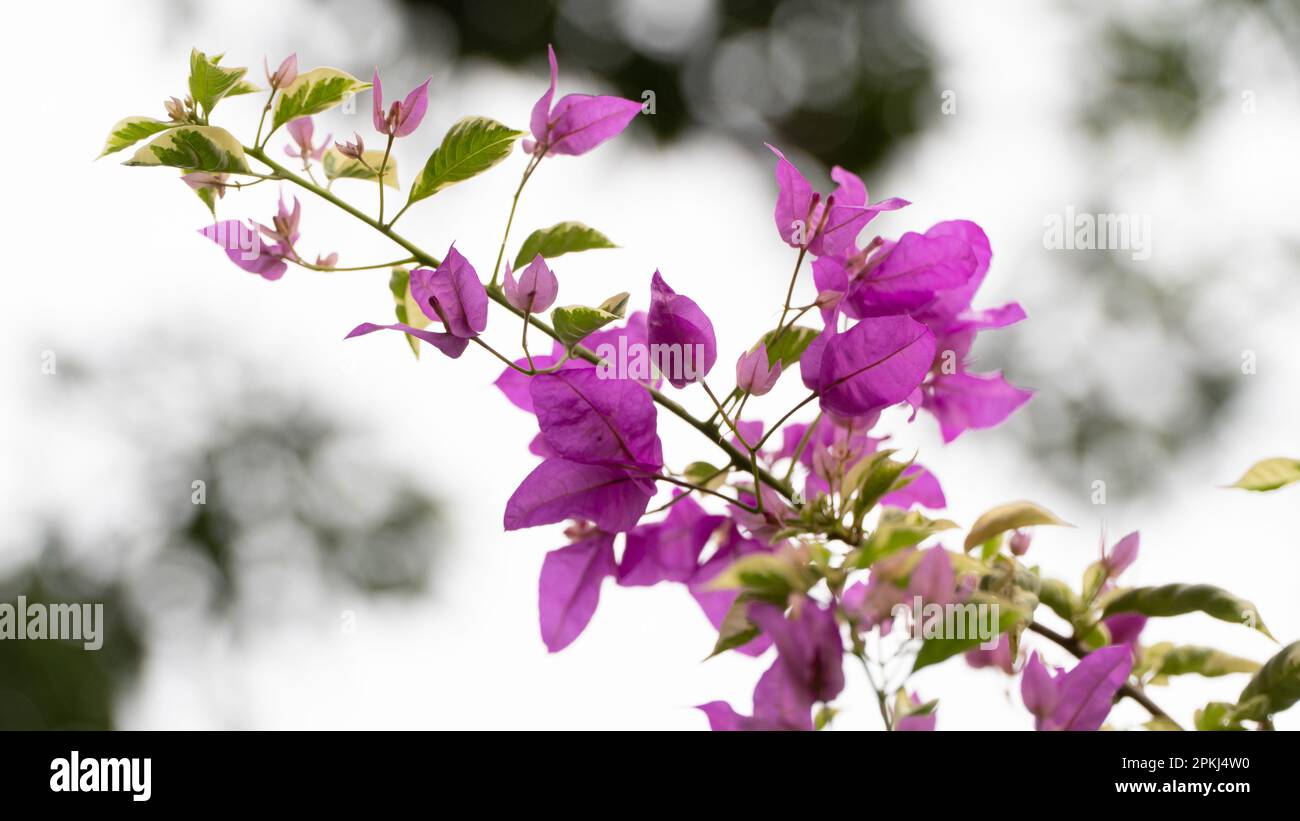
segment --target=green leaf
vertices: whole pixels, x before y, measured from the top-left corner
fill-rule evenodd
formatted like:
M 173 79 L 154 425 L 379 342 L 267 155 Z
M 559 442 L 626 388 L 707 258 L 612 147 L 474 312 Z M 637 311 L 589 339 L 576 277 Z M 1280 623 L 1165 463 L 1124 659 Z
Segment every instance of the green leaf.
M 707 462 L 697 461 L 687 465 L 683 473 L 686 480 L 696 485 L 715 490 L 725 482 L 729 467 L 719 468 Z
M 322 158 L 322 167 L 328 180 L 343 179 L 357 179 L 373 181 L 377 179 L 379 166 L 385 161 L 383 150 L 365 151 L 362 156 L 364 163 L 360 160 L 345 156 L 332 146 L 327 149 Z M 397 165 L 396 158 L 389 156 L 384 167 L 384 185 L 395 189 L 399 187 L 397 176 Z
M 124 118 L 116 123 L 112 128 L 99 158 L 121 150 L 158 133 L 177 127 L 179 123 L 162 121 L 148 117 L 135 116 Z
M 199 188 L 194 190 L 197 196 L 207 207 L 214 219 L 216 215 L 215 206 L 216 208 L 217 193 L 215 189 L 209 188 Z
M 514 141 L 524 134 L 487 117 L 466 117 L 453 125 L 444 137 L 441 144 L 430 156 L 411 189 L 408 202 L 413 203 L 433 195 L 451 185 L 471 178 L 489 169 L 510 155 Z
M 1155 617 L 1167 617 L 1196 612 L 1201 612 L 1223 621 L 1249 626 L 1272 638 L 1253 604 L 1215 586 L 1205 585 L 1170 584 L 1165 586 L 1134 588 L 1120 592 L 1108 601 L 1103 612 L 1103 618 L 1122 612 L 1136 612 Z
M 124 164 L 130 166 L 169 166 L 191 171 L 204 171 L 216 173 L 247 173 L 249 169 L 242 147 L 234 137 L 224 129 L 212 126 L 181 126 L 165 132 L 140 149 Z
M 625 316 L 626 309 L 631 295 L 627 292 L 622 292 L 605 300 L 598 308 L 621 319 Z
M 519 250 L 514 263 L 516 270 L 530 263 L 538 254 L 549 259 L 568 253 L 597 249 L 617 248 L 618 247 L 602 233 L 579 222 L 573 221 L 560 222 L 548 228 L 535 230 L 526 238 Z
M 1080 597 L 1063 581 L 1051 578 L 1040 580 L 1038 595 L 1041 602 L 1066 621 L 1070 621 L 1084 609 Z
M 1300 640 L 1282 649 L 1264 664 L 1242 691 L 1238 701 L 1238 709 L 1241 717 L 1258 721 L 1289 708 L 1300 701 Z
M 618 316 L 602 309 L 585 306 L 575 305 L 555 308 L 551 313 L 553 328 L 557 337 L 567 348 L 571 348 L 591 333 L 609 323 L 618 320 Z
M 754 601 L 754 597 L 746 593 L 742 593 L 736 597 L 719 627 L 719 634 L 709 659 L 728 650 L 742 646 L 758 636 L 761 630 L 748 620 L 747 613 L 750 604 Z
M 1197 674 L 1208 677 L 1216 677 L 1234 673 L 1254 673 L 1262 667 L 1259 663 L 1208 647 L 1188 645 L 1178 647 L 1166 641 L 1143 649 L 1142 654 L 1142 669 L 1158 677 L 1191 674 Z
M 1236 705 L 1224 702 L 1212 702 L 1195 712 L 1193 725 L 1197 731 L 1212 731 L 1243 730 L 1236 715 Z
M 395 315 L 398 321 L 421 329 L 431 324 L 429 319 L 414 300 L 409 287 L 409 270 L 401 268 L 393 268 L 390 278 L 389 287 L 395 303 Z M 419 359 L 419 340 L 408 334 L 403 334 L 415 357 Z
M 248 70 L 244 67 L 225 67 L 218 65 L 221 55 L 211 58 L 196 49 L 191 49 L 189 87 L 191 97 L 203 111 L 205 117 L 210 113 L 219 100 L 240 88 L 241 81 Z
M 999 506 L 987 511 L 975 522 L 968 534 L 964 544 L 967 551 L 986 542 L 990 539 L 1007 531 L 1024 527 L 1039 525 L 1051 525 L 1073 527 L 1044 508 L 1032 502 L 1020 501 Z
M 242 80 L 224 96 L 228 98 L 267 90 L 247 80 Z
M 979 646 L 984 641 L 977 636 L 971 637 L 960 638 L 925 639 L 917 655 L 913 667 L 913 673 L 926 667 L 944 661 L 953 656 Z M 1026 616 L 1021 610 L 1009 602 L 999 602 L 997 635 L 1005 633 L 1017 625 Z M 973 596 L 969 603 L 979 604 Z
M 904 477 L 903 472 L 912 464 L 911 459 L 907 462 L 899 462 L 889 458 L 890 451 L 882 451 L 859 462 L 845 476 L 843 494 L 853 497 L 853 519 L 855 527 L 860 526 L 864 517 L 878 502 L 886 494 L 910 483 L 912 477 Z
M 707 585 L 708 589 L 716 590 L 737 589 L 748 592 L 753 598 L 778 604 L 785 604 L 791 592 L 806 592 L 813 580 L 808 577 L 803 568 L 788 555 L 781 553 L 754 553 L 739 558 L 726 568 Z
M 846 560 L 846 566 L 860 569 L 868 567 L 875 562 L 902 549 L 918 544 L 933 534 L 958 527 L 956 523 L 946 519 L 931 520 L 919 511 L 908 511 L 886 507 L 882 512 L 875 528 L 860 550 L 853 551 Z
M 767 346 L 769 368 L 779 360 L 784 371 L 797 362 L 807 348 L 821 332 L 811 328 L 798 325 L 787 327 L 773 345 L 779 329 L 774 329 L 764 334 L 760 342 Z
M 1275 490 L 1300 480 L 1300 460 L 1285 458 L 1271 458 L 1257 462 L 1235 483 L 1231 486 L 1259 492 Z
M 297 118 L 319 114 L 342 103 L 352 95 L 371 87 L 371 83 L 366 83 L 341 70 L 328 67 L 319 67 L 298 76 L 294 81 L 280 91 L 275 104 L 272 131 Z

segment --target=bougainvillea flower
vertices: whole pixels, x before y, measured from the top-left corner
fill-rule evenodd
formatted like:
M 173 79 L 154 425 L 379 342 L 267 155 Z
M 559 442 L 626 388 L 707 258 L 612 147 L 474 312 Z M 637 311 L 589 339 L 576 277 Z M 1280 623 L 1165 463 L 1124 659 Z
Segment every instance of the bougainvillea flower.
M 363 138 L 358 134 L 354 132 L 354 139 L 346 143 L 335 141 L 335 147 L 343 156 L 355 159 L 359 159 L 364 155 L 365 149 Z
M 1121 613 L 1106 618 L 1102 622 L 1106 627 L 1111 637 L 1110 645 L 1125 645 L 1136 652 L 1138 640 L 1148 620 L 1146 615 L 1138 613 Z
M 810 731 L 814 728 L 811 716 L 811 703 L 796 682 L 792 680 L 784 663 L 779 657 L 759 679 L 753 694 L 753 716 L 745 716 L 738 713 L 726 702 L 717 701 L 697 706 L 708 718 L 712 731 Z
M 655 365 L 674 387 L 682 388 L 706 376 L 716 362 L 716 339 L 711 321 L 694 301 L 673 291 L 656 269 L 651 282 L 651 305 L 648 316 L 648 342 Z
M 431 81 L 431 77 L 410 92 L 403 101 L 394 101 L 388 111 L 384 112 L 382 86 L 376 67 L 372 81 L 372 119 L 375 130 L 394 138 L 408 136 L 417 129 L 426 113 L 428 105 L 428 87 Z
M 866 630 L 879 626 L 883 635 L 890 631 L 895 607 L 903 603 L 910 608 L 917 596 L 924 602 L 942 605 L 964 599 L 966 593 L 958 587 L 956 575 L 947 551 L 939 546 L 922 551 L 910 549 L 896 553 L 873 565 L 867 583 L 857 582 L 847 589 L 842 599 L 842 607 L 859 629 Z
M 408 281 L 412 297 L 431 321 L 443 323 L 447 331 L 441 332 L 419 329 L 404 323 L 383 324 L 363 323 L 354 328 L 345 338 L 358 337 L 381 330 L 399 331 L 427 342 L 451 358 L 459 358 L 470 340 L 486 329 L 488 306 L 486 291 L 471 264 L 452 246 L 436 270 L 422 268 L 411 271 Z
M 894 723 L 893 730 L 903 732 L 931 732 L 936 730 L 937 720 L 937 711 L 933 709 L 927 713 L 912 713 L 901 717 Z M 907 693 L 908 700 L 913 708 L 921 707 L 924 703 L 918 693 Z
M 409 282 L 412 296 L 430 320 L 443 323 L 449 333 L 460 338 L 471 339 L 486 329 L 488 310 L 488 296 L 472 265 L 452 245 L 436 270 L 421 268 L 410 271 Z
M 837 166 L 831 172 L 832 180 L 837 183 L 837 190 L 823 201 L 820 194 L 814 193 L 811 184 L 777 148 L 767 145 L 777 157 L 776 176 L 779 190 L 774 215 L 779 234 L 785 242 L 793 247 L 805 247 L 816 256 L 837 254 L 851 247 L 866 224 L 880 212 L 898 209 L 910 204 L 907 200 L 892 198 L 873 205 L 867 205 L 867 188 L 859 177 Z
M 966 240 L 940 232 L 922 234 L 908 231 L 895 243 L 882 246 L 875 255 L 862 260 L 857 254 L 848 261 L 845 274 L 850 283 L 843 303 L 845 312 L 852 317 L 873 316 L 912 312 L 931 304 L 940 292 L 959 288 L 969 282 L 978 267 L 978 259 Z M 824 266 L 829 263 L 818 260 Z
M 778 652 L 778 660 L 783 665 L 788 682 L 807 703 L 830 701 L 840 693 L 844 686 L 843 659 L 844 648 L 839 628 L 832 609 L 823 607 L 813 600 L 807 599 L 797 603 L 788 617 L 779 607 L 764 603 L 754 603 L 748 610 L 748 618 L 773 640 Z
M 284 88 L 295 80 L 298 76 L 297 57 L 296 52 L 287 56 L 273 73 L 269 68 L 269 64 L 264 56 L 264 69 L 269 83 L 272 89 Z
M 514 530 L 559 522 L 571 518 L 588 519 L 601 529 L 611 533 L 627 531 L 635 527 L 655 492 L 653 482 L 621 468 L 604 465 L 586 464 L 559 458 L 552 458 L 544 461 L 526 477 L 507 502 L 504 515 L 505 530 Z
M 920 465 L 913 464 L 903 471 L 903 477 L 912 477 L 911 483 L 882 497 L 879 503 L 905 509 L 918 506 L 934 510 L 946 507 L 946 499 L 937 478 L 928 470 Z
M 223 220 L 201 229 L 199 233 L 221 246 L 233 263 L 245 271 L 259 275 L 268 280 L 279 280 L 287 270 L 287 264 L 263 242 L 256 225 L 247 225 L 237 220 Z
M 431 344 L 445 355 L 453 359 L 459 358 L 468 346 L 470 340 L 447 333 L 418 328 L 404 323 L 381 324 L 369 323 L 361 323 L 350 331 L 344 338 L 349 339 L 382 330 L 398 331 Z
M 628 379 L 604 379 L 595 368 L 576 368 L 532 376 L 530 391 L 540 430 L 547 443 L 560 457 L 577 462 L 620 466 L 649 473 L 658 472 L 663 463 L 662 449 L 656 431 L 656 408 L 649 394 L 640 384 Z
M 546 264 L 544 259 L 539 253 L 533 260 L 520 274 L 518 281 L 514 279 L 510 264 L 506 264 L 504 276 L 503 291 L 508 302 L 518 310 L 534 313 L 545 312 L 554 302 L 558 293 L 558 280 Z
M 598 605 L 601 583 L 616 572 L 613 545 L 613 534 L 598 532 L 588 538 L 549 552 L 544 560 L 539 581 L 539 621 L 542 638 L 549 652 L 558 652 L 573 642 L 587 626 Z
M 1140 533 L 1136 531 L 1124 537 L 1113 546 L 1109 552 L 1104 555 L 1103 562 L 1109 578 L 1114 579 L 1123 573 L 1136 559 L 1138 555 L 1140 542 Z
M 967 651 L 964 656 L 968 665 L 976 670 L 988 667 L 995 667 L 1009 675 L 1015 672 L 1015 660 L 1011 654 L 1010 639 L 1008 634 L 1004 633 L 999 636 L 996 646 L 991 649 L 978 648 Z
M 612 96 L 598 96 L 583 94 L 568 94 L 552 106 L 558 79 L 558 66 L 554 49 L 548 45 L 548 55 L 551 75 L 549 88 L 533 106 L 530 122 L 533 139 L 524 141 L 523 148 L 528 153 L 574 156 L 584 154 L 622 132 L 642 109 L 640 102 Z
M 760 342 L 757 348 L 741 355 L 736 364 L 737 388 L 754 396 L 762 396 L 769 392 L 780 377 L 782 365 L 779 359 L 770 366 L 768 352 L 765 344 Z
M 819 338 L 828 336 L 824 351 L 817 352 L 818 375 L 815 388 L 819 392 L 822 410 L 847 416 L 866 414 L 903 401 L 921 384 L 934 359 L 935 341 L 933 332 L 906 315 L 864 318 L 843 334 L 833 334 L 833 329 L 825 330 Z M 808 367 L 807 351 L 800 367 Z
M 207 190 L 212 190 L 218 198 L 223 198 L 227 188 L 229 175 L 225 173 L 199 172 L 192 172 L 182 175 L 182 180 L 194 191 Z
M 287 129 L 295 144 L 284 147 L 288 156 L 296 158 L 302 158 L 306 161 L 321 161 L 332 135 L 328 135 L 323 138 L 319 146 L 313 146 L 314 124 L 310 116 L 294 118 L 287 124 Z
M 991 428 L 999 424 L 1032 397 L 1032 392 L 1012 385 L 999 373 L 977 374 L 960 371 L 952 374 L 938 374 L 924 389 L 923 406 L 937 418 L 945 443 L 951 442 L 967 430 Z
M 299 237 L 301 205 L 295 196 L 292 208 L 281 198 L 271 227 L 251 221 L 249 226 L 235 220 L 221 221 L 199 230 L 201 234 L 215 242 L 226 250 L 228 258 L 243 270 L 257 274 L 268 280 L 278 280 L 287 270 L 286 260 L 297 260 L 297 255 L 293 247 Z
M 676 501 L 663 521 L 652 524 L 643 524 L 628 532 L 625 547 L 618 569 L 618 584 L 624 586 L 646 586 L 668 581 L 686 583 L 693 579 L 699 570 L 699 557 L 712 536 L 726 521 L 726 517 L 708 514 L 695 500 L 687 496 Z
M 1110 711 L 1116 694 L 1126 682 L 1133 663 L 1133 657 L 1128 645 L 1107 645 L 1088 654 L 1068 673 L 1054 673 L 1046 668 L 1035 653 L 1030 656 L 1024 668 L 1021 686 L 1022 699 L 1026 707 L 1036 718 L 1036 730 L 1056 730 L 1094 731 L 1100 728 Z

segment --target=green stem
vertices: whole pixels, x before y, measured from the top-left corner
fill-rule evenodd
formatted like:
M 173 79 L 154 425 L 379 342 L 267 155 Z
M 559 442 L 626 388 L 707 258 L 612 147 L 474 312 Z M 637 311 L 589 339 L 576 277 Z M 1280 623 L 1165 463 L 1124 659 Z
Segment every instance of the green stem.
M 378 222 L 382 224 L 384 215 L 384 176 L 394 139 L 394 135 L 389 134 L 383 157 L 377 175 L 377 179 L 379 191 L 379 205 Z
M 524 187 L 544 155 L 544 153 L 531 158 L 522 175 L 520 182 L 513 195 L 511 206 L 491 278 L 491 285 L 495 286 L 498 280 L 498 276 L 519 200 Z

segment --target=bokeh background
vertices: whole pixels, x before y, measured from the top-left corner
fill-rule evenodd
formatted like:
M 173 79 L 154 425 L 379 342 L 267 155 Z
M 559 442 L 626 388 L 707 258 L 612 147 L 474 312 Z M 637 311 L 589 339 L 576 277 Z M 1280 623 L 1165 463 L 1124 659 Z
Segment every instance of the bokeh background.
M 0 304 L 0 597 L 105 602 L 109 633 L 99 653 L 56 642 L 0 642 L 0 726 L 164 728 L 704 728 L 692 705 L 723 697 L 743 709 L 765 663 L 731 654 L 702 663 L 714 640 L 709 625 L 682 588 L 606 589 L 591 627 L 568 651 L 548 656 L 536 629 L 536 581 L 544 551 L 564 543 L 558 527 L 505 534 L 498 525 L 506 497 L 535 461 L 525 449 L 536 427 L 490 386 L 499 369 L 476 349 L 455 363 L 431 354 L 417 362 L 397 336 L 341 342 L 351 326 L 391 315 L 385 272 L 291 273 L 275 284 L 239 272 L 197 231 L 208 215 L 172 173 L 92 162 L 110 125 L 125 114 L 160 116 L 164 97 L 183 93 L 191 45 L 254 68 L 297 50 L 302 68 L 333 64 L 365 78 L 377 64 L 392 95 L 433 76 L 430 112 L 421 130 L 395 148 L 400 178 L 407 182 L 450 123 L 477 113 L 520 127 L 545 84 L 545 44 L 559 51 L 562 91 L 655 92 L 657 111 L 587 158 L 548 160 L 527 188 L 514 237 L 566 218 L 597 226 L 622 247 L 560 259 L 563 302 L 595 302 L 624 289 L 644 308 L 655 267 L 713 315 L 725 364 L 776 321 L 792 259 L 772 228 L 772 141 L 822 184 L 832 163 L 863 174 L 875 199 L 902 195 L 916 204 L 874 223 L 890 235 L 960 216 L 984 225 L 995 253 L 982 304 L 1020 299 L 1031 319 L 980 342 L 979 363 L 1039 392 L 1010 423 L 942 446 L 933 420 L 886 422 L 941 478 L 958 522 L 1009 499 L 1035 498 L 1079 527 L 1039 534 L 1031 555 L 1048 573 L 1073 581 L 1095 557 L 1101 532 L 1144 534 L 1130 582 L 1212 581 L 1254 601 L 1279 639 L 1300 637 L 1300 540 L 1295 492 L 1258 496 L 1222 488 L 1259 457 L 1300 453 L 1300 369 L 1294 336 L 1300 304 L 1300 3 L 1244 0 L 1144 3 L 789 0 L 778 3 L 700 0 L 199 3 L 187 1 L 25 4 L 0 34 L 5 75 L 5 292 Z M 410 210 L 401 231 L 435 252 L 453 242 L 482 268 L 490 265 L 523 156 Z M 924 697 L 940 699 L 939 729 L 1030 727 L 1009 679 L 953 661 L 914 680 Z M 1153 254 L 1045 249 L 1044 219 L 1066 211 L 1150 214 Z M 311 196 L 303 196 L 303 250 L 340 251 L 342 266 L 391 259 L 395 249 Z M 1277 648 L 1246 629 L 1191 616 L 1151 623 L 1146 638 L 1206 643 L 1262 661 Z M 1234 699 L 1244 679 L 1181 680 L 1152 694 L 1179 719 L 1210 699 Z M 837 727 L 878 727 L 873 694 L 853 669 Z M 223 200 L 220 215 L 268 220 L 277 192 L 268 184 Z M 694 432 L 665 418 L 661 428 L 670 462 L 711 457 Z M 318 131 L 371 138 L 367 95 L 355 111 L 318 117 Z M 250 135 L 261 107 L 252 96 L 221 105 L 220 124 Z M 790 379 L 755 411 L 772 420 L 797 393 Z M 343 180 L 335 190 L 369 207 L 372 187 Z M 193 481 L 206 482 L 207 505 L 191 504 Z M 1113 717 L 1141 721 L 1143 711 L 1126 703 Z M 1107 504 L 1091 503 L 1096 480 L 1107 482 Z M 702 411 L 708 399 L 686 392 L 683 402 Z M 513 329 L 488 333 L 509 346 Z

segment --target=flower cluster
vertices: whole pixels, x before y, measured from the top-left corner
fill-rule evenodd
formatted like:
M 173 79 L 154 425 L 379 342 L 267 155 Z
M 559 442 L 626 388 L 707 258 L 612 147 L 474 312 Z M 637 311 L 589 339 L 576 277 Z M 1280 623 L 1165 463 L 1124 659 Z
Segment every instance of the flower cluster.
M 635 297 L 620 292 L 598 306 L 557 305 L 562 277 L 551 267 L 565 254 L 614 246 L 601 232 L 571 220 L 537 230 L 505 261 L 517 201 L 529 179 L 551 157 L 584 155 L 627 130 L 642 106 L 618 97 L 570 93 L 556 101 L 558 62 L 549 49 L 550 84 L 532 108 L 523 171 L 490 276 L 483 276 L 454 244 L 436 258 L 393 229 L 407 209 L 506 160 L 525 133 L 484 117 L 467 117 L 451 127 L 409 189 L 407 203 L 389 221 L 384 219 L 384 189 L 399 189 L 392 142 L 416 136 L 427 111 L 431 78 L 385 109 L 378 69 L 368 84 L 332 67 L 299 72 L 295 55 L 266 73 L 270 90 L 251 146 L 208 121 L 218 101 L 257 91 L 243 73 L 195 50 L 191 57 L 190 96 L 167 102 L 168 121 L 130 116 L 113 127 L 105 155 L 147 139 L 126 164 L 173 167 L 213 212 L 226 189 L 280 180 L 344 209 L 409 254 L 396 261 L 338 269 L 336 253 L 308 264 L 298 252 L 302 205 L 282 198 L 271 225 L 225 219 L 202 229 L 241 269 L 275 281 L 292 265 L 314 270 L 389 270 L 395 322 L 358 324 L 347 338 L 393 329 L 456 360 L 474 343 L 505 366 L 494 385 L 537 424 L 529 449 L 539 461 L 504 502 L 506 531 L 563 523 L 565 543 L 545 556 L 538 586 L 542 641 L 552 653 L 576 641 L 595 614 L 606 579 L 621 587 L 683 584 L 718 633 L 713 651 L 773 657 L 756 684 L 748 715 L 719 700 L 699 706 L 714 729 L 815 729 L 832 722 L 849 660 L 863 664 L 888 729 L 934 730 L 938 706 L 909 687 L 910 673 L 961 655 L 972 666 L 1022 674 L 1022 699 L 1040 729 L 1098 729 L 1118 696 L 1132 698 L 1152 712 L 1151 726 L 1177 726 L 1143 692 L 1143 685 L 1184 673 L 1258 672 L 1236 704 L 1212 703 L 1196 716 L 1197 727 L 1221 729 L 1260 723 L 1293 703 L 1296 644 L 1265 665 L 1203 648 L 1140 643 L 1147 617 L 1200 612 L 1267 632 L 1252 604 L 1210 585 L 1123 588 L 1118 578 L 1137 557 L 1137 533 L 1102 551 L 1077 590 L 1023 563 L 1034 527 L 1066 524 L 1039 505 L 1021 501 L 992 509 L 972 524 L 960 546 L 939 543 L 957 524 L 934 516 L 948 501 L 936 475 L 890 446 L 889 424 L 913 424 L 921 410 L 934 418 L 944 441 L 1003 422 L 1032 395 L 998 374 L 970 371 L 975 336 L 1025 319 L 1021 306 L 975 307 L 993 256 L 987 234 L 972 220 L 951 220 L 891 238 L 863 233 L 881 215 L 902 216 L 906 199 L 870 200 L 864 181 L 844 168 L 831 169 L 834 190 L 823 196 L 776 147 L 773 247 L 790 246 L 795 263 L 778 322 L 736 358 L 734 388 L 719 396 L 709 384 L 720 350 L 705 308 L 653 271 L 642 311 L 627 312 Z M 386 148 L 368 152 L 360 134 L 348 143 L 315 142 L 313 117 L 370 88 L 373 124 Z M 664 410 L 694 428 L 723 458 L 682 464 L 666 458 L 658 429 Z M 748 402 L 769 395 L 795 367 L 807 396 L 786 412 L 761 418 Z M 501 354 L 486 337 L 492 303 L 520 321 L 520 355 Z M 1027 632 L 1080 659 L 1069 671 L 1055 671 L 1021 646 Z M 379 194 L 374 218 L 331 190 L 343 178 L 369 182 Z M 306 178 L 272 160 L 266 144 L 283 125 Z M 1293 461 L 1278 484 L 1276 464 L 1260 472 L 1255 490 L 1300 479 Z M 670 392 L 708 400 L 708 417 L 693 416 Z M 1038 621 L 1043 606 L 1071 629 L 1065 636 Z M 551 337 L 549 351 L 529 350 L 529 330 Z M 910 612 L 913 634 L 895 627 Z

